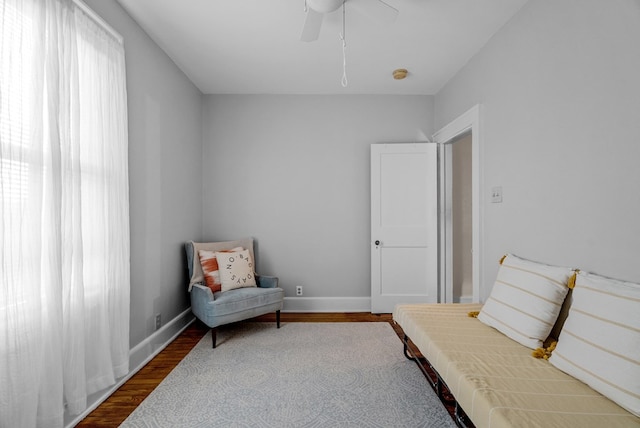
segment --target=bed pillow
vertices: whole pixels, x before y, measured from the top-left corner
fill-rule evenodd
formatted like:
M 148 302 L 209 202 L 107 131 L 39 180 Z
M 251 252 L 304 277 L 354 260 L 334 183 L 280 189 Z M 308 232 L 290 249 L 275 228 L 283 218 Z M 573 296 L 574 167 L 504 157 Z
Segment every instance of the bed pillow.
M 205 283 L 212 291 L 213 293 L 221 291 L 221 283 L 219 273 L 219 269 L 215 251 L 200 250 L 198 253 L 204 277 Z M 243 247 L 237 247 L 233 249 L 222 251 L 223 252 L 235 252 L 242 251 Z
M 559 337 L 558 343 L 549 360 L 554 366 L 581 381 L 635 415 L 640 417 L 640 284 L 625 282 L 579 271 L 572 294 L 572 301 L 568 316 Z
M 221 252 L 216 252 L 216 257 L 218 261 L 221 284 L 221 291 L 227 291 L 233 289 L 245 287 L 256 287 L 256 285 L 253 260 L 248 250 L 227 253 Z
M 532 349 L 540 347 L 551 331 L 557 318 L 568 291 L 568 281 L 576 272 L 570 268 L 553 266 L 523 259 L 508 253 L 502 260 L 491 294 L 478 315 L 479 320 L 503 333 L 507 336 L 523 345 Z

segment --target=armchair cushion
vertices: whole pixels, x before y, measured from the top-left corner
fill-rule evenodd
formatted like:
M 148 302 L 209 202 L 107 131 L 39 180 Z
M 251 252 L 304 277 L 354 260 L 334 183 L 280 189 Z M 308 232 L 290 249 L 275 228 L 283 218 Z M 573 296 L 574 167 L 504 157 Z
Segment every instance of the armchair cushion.
M 275 287 L 271 288 L 255 287 L 242 288 L 221 292 L 212 293 L 209 288 L 200 284 L 194 284 L 191 294 L 192 311 L 203 323 L 212 328 L 222 325 L 255 317 L 260 315 L 281 310 L 283 305 L 284 291 L 280 288 Z

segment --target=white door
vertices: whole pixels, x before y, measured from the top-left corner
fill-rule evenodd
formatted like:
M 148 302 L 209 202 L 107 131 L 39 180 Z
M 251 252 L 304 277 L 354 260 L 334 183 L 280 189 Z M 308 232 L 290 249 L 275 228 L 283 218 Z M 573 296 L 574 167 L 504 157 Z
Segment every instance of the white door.
M 371 297 L 372 313 L 390 313 L 397 303 L 418 303 L 437 302 L 438 283 L 437 162 L 437 144 L 412 143 L 408 144 L 371 144 L 371 240 L 372 288 Z

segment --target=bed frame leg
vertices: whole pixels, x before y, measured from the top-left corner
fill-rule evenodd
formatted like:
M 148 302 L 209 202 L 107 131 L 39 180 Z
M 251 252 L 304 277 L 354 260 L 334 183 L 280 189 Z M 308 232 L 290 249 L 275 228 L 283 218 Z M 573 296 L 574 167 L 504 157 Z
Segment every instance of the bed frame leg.
M 408 346 L 408 337 L 405 333 L 404 335 L 403 340 L 403 346 L 404 356 L 408 359 L 413 361 L 414 359 L 411 355 L 410 357 Z

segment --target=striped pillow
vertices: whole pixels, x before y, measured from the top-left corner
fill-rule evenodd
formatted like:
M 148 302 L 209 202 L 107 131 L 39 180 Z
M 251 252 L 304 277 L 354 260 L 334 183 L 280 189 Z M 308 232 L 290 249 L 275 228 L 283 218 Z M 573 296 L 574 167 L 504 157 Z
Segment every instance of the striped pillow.
M 549 360 L 555 367 L 580 380 L 635 415 L 640 416 L 640 284 L 620 281 L 582 272 L 578 272 L 568 317 L 560 334 L 556 348 Z
M 527 347 L 534 349 L 542 346 L 543 342 L 549 335 L 557 318 L 568 291 L 567 283 L 574 273 L 574 269 L 547 265 L 527 260 L 508 254 L 503 259 L 494 285 L 491 294 L 478 315 L 478 319 L 484 323 L 495 328 L 507 336 Z

